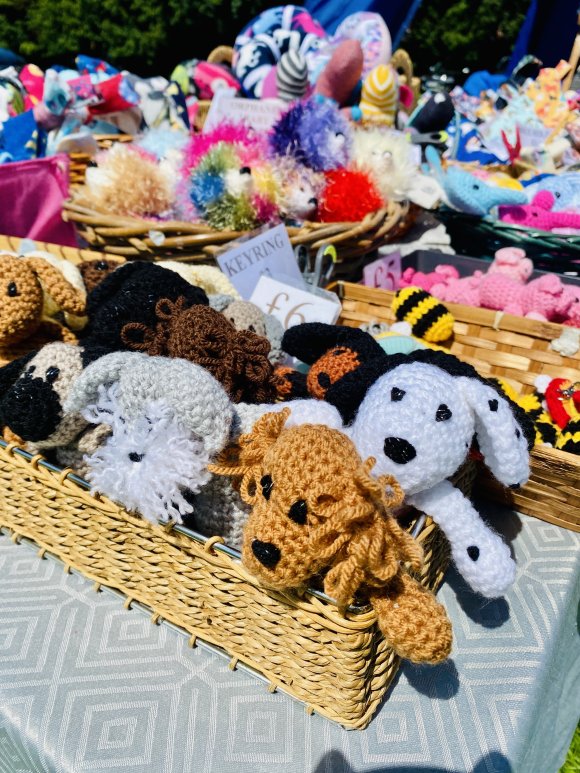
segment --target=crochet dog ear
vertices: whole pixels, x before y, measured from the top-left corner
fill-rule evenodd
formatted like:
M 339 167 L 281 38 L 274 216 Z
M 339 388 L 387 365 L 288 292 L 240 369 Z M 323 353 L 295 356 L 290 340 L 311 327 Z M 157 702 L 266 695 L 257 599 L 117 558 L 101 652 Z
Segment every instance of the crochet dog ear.
M 85 297 L 80 291 L 68 282 L 61 272 L 45 260 L 41 258 L 27 258 L 27 265 L 31 268 L 41 281 L 48 294 L 55 300 L 63 311 L 78 316 L 85 314 Z
M 350 350 L 357 355 L 359 360 L 363 363 L 375 358 L 384 358 L 384 351 L 371 335 L 357 328 L 319 323 L 305 323 L 288 329 L 284 334 L 282 341 L 282 349 L 289 354 L 308 364 L 312 364 L 331 349 L 339 346 Z
M 525 415 L 512 403 L 491 385 L 479 379 L 466 378 L 460 377 L 458 381 L 462 394 L 474 412 L 477 441 L 485 462 L 497 480 L 507 486 L 516 488 L 522 485 L 528 480 L 530 469 L 529 453 L 534 437 L 533 428 Z
M 68 413 L 79 413 L 88 405 L 97 401 L 99 394 L 99 385 L 104 384 L 111 384 L 117 381 L 123 369 L 130 363 L 135 362 L 134 358 L 138 357 L 148 361 L 148 355 L 125 352 L 113 352 L 102 357 L 85 369 L 75 382 L 64 405 L 64 410 Z

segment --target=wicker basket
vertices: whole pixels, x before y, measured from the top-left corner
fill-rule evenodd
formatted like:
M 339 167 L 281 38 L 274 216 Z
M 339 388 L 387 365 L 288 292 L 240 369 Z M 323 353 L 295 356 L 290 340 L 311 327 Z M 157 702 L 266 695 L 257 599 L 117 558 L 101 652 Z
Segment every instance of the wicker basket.
M 217 231 L 203 224 L 177 221 L 158 222 L 101 212 L 82 205 L 80 196 L 64 204 L 63 219 L 74 223 L 80 236 L 93 248 L 132 259 L 156 260 L 169 258 L 191 262 L 207 262 L 213 258 L 217 249 L 247 234 L 247 232 Z M 358 223 L 305 223 L 300 227 L 286 226 L 292 245 L 302 244 L 315 250 L 323 244 L 335 244 L 339 262 L 371 252 L 405 232 L 414 222 L 417 209 L 407 204 L 391 202 L 387 207 L 369 215 Z
M 32 240 L 37 250 L 48 252 L 76 264 L 86 260 L 94 260 L 105 259 L 120 262 L 124 262 L 123 258 L 114 255 L 88 250 L 80 250 L 75 248 Z M 0 250 L 19 253 L 22 238 L 12 236 L 0 235 Z
M 491 256 L 501 247 L 521 247 L 533 261 L 537 269 L 551 271 L 561 271 L 578 270 L 580 262 L 580 236 L 560 234 L 517 226 L 489 217 L 479 217 L 459 212 L 442 206 L 437 212 L 437 216 L 445 225 L 457 254 L 468 254 L 477 257 Z
M 0 526 L 11 530 L 16 541 L 22 535 L 40 546 L 42 556 L 46 550 L 99 585 L 113 587 L 127 596 L 126 607 L 136 600 L 151 609 L 153 622 L 164 619 L 188 631 L 192 647 L 197 637 L 228 652 L 232 669 L 240 661 L 266 676 L 272 691 L 279 689 L 305 703 L 309 713 L 315 711 L 349 728 L 363 728 L 369 723 L 398 668 L 399 661 L 378 630 L 375 614 L 369 607 L 349 608 L 344 615 L 329 598 L 313 590 L 302 597 L 265 590 L 242 568 L 237 552 L 221 544 L 221 538 L 206 539 L 181 527 L 155 526 L 130 514 L 108 500 L 93 497 L 79 478 L 0 440 L 0 494 L 3 504 L 0 514 Z M 448 561 L 448 546 L 439 529 L 428 519 L 417 535 L 425 550 L 426 562 L 420 581 L 433 590 L 441 583 Z M 461 485 L 467 488 L 471 483 L 471 468 L 467 468 Z
M 71 153 L 69 156 L 69 181 L 71 185 L 82 185 L 85 181 L 86 169 L 94 159 L 89 155 L 78 153 Z M 125 143 L 133 141 L 133 136 L 126 134 L 113 134 L 109 135 L 94 135 L 100 150 L 106 150 L 116 143 Z
M 550 348 L 550 342 L 560 337 L 563 326 L 455 304 L 445 304 L 455 317 L 454 336 L 449 348 L 452 353 L 475 367 L 484 376 L 503 377 L 524 394 L 532 391 L 538 374 L 580 380 L 580 352 L 571 357 L 564 357 Z M 485 495 L 535 517 L 580 532 L 580 457 L 551 448 L 537 446 L 533 449 L 530 482 L 518 491 L 504 489 L 484 470 L 475 485 Z M 355 326 L 370 320 L 391 322 L 395 319 L 390 308 L 394 293 L 348 283 L 339 283 L 332 288 L 341 296 L 343 308 L 342 322 Z

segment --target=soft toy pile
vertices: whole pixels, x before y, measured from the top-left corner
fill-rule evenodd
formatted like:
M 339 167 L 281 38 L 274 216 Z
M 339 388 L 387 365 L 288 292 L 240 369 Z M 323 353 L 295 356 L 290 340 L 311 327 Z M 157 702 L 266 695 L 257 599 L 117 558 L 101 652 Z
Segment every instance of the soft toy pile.
M 423 289 L 442 301 L 490 309 L 542 321 L 551 321 L 578 328 L 580 324 L 580 286 L 568 284 L 555 274 L 546 274 L 530 280 L 533 269 L 532 262 L 521 248 L 502 248 L 496 252 L 495 257 L 487 271 L 476 270 L 473 275 L 462 277 L 453 265 L 441 264 L 428 274 L 408 268 L 404 271 L 399 282 L 399 287 L 404 288 L 414 286 Z
M 374 606 L 381 629 L 400 655 L 420 662 L 438 662 L 449 655 L 452 631 L 444 611 L 408 572 L 421 570 L 422 548 L 402 529 L 397 520 L 409 504 L 429 514 L 446 533 L 457 568 L 474 590 L 490 598 L 502 594 L 515 579 L 515 564 L 505 542 L 487 526 L 452 481 L 475 448 L 500 483 L 520 487 L 529 476 L 529 450 L 535 434 L 528 416 L 498 385 L 480 378 L 474 369 L 442 351 L 421 348 L 406 354 L 387 354 L 381 343 L 362 330 L 316 323 L 297 325 L 282 335 L 280 325 L 251 304 L 214 291 L 220 283 L 213 269 L 194 268 L 194 284 L 167 266 L 138 262 L 95 268 L 103 274 L 74 312 L 85 314 L 75 342 L 55 339 L 22 355 L 16 340 L 12 360 L 0 369 L 0 421 L 6 437 L 77 471 L 97 491 L 150 521 L 183 523 L 206 535 L 220 534 L 233 548 L 242 548 L 242 561 L 266 586 L 294 590 L 316 581 L 343 606 L 365 597 Z M 310 370 L 292 371 L 285 360 L 293 355 Z M 37 266 L 41 258 L 10 258 L 17 264 Z M 2 322 L 6 331 L 14 328 L 7 318 Z

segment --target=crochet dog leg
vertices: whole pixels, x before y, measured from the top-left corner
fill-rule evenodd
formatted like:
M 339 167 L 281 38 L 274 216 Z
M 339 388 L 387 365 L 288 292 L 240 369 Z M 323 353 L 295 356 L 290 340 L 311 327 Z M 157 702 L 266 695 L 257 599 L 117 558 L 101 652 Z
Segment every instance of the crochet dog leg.
M 515 578 L 516 567 L 509 548 L 498 535 L 485 525 L 480 516 L 463 494 L 448 481 L 442 481 L 430 489 L 413 495 L 407 499 L 410 504 L 430 515 L 441 528 L 450 542 L 453 559 L 460 573 L 474 590 L 486 597 L 492 598 L 502 595 L 513 582 Z
M 444 608 L 436 599 L 434 595 L 407 573 L 402 573 L 389 585 L 388 590 L 375 591 L 371 596 L 371 603 L 378 616 L 378 624 L 386 639 L 400 657 L 416 662 L 437 663 L 446 659 L 450 654 L 452 642 L 452 627 Z

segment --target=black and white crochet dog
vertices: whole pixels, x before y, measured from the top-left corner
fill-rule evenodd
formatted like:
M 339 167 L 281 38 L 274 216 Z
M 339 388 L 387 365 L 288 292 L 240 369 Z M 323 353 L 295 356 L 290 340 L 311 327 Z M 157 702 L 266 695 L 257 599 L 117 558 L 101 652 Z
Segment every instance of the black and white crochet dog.
M 515 565 L 508 547 L 499 536 L 486 526 L 470 502 L 450 481 L 465 462 L 475 441 L 485 463 L 497 479 L 506 486 L 519 487 L 527 481 L 529 474 L 529 453 L 533 443 L 533 429 L 525 414 L 472 368 L 451 355 L 439 351 L 422 350 L 406 355 L 375 354 L 367 359 L 360 357 L 358 366 L 327 388 L 324 400 L 336 408 L 344 425 L 344 430 L 353 440 L 363 458 L 376 458 L 373 475 L 390 474 L 396 477 L 406 494 L 406 502 L 427 513 L 439 524 L 450 542 L 454 561 L 458 569 L 473 589 L 488 597 L 500 596 L 515 579 Z M 299 355 L 301 337 L 305 349 L 310 349 L 315 336 L 343 335 L 346 329 L 313 323 L 292 328 L 292 354 Z M 326 406 L 319 423 L 328 423 Z

